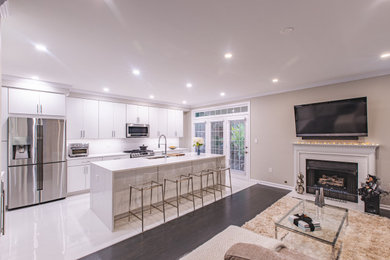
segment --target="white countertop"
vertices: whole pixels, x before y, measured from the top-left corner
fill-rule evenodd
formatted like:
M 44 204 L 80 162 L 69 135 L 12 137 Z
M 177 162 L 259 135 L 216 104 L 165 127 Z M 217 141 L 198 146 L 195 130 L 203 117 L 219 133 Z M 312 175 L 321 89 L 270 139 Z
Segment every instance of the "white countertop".
M 116 156 L 125 155 L 129 155 L 129 157 L 131 156 L 127 153 L 121 152 L 118 152 L 114 153 L 109 153 L 93 154 L 89 154 L 88 156 L 78 157 L 69 157 L 68 155 L 67 160 L 87 159 L 91 158 L 104 157 Z
M 109 171 L 114 172 L 120 172 L 143 168 L 160 166 L 180 163 L 187 162 L 217 158 L 224 157 L 224 155 L 208 154 L 202 154 L 198 156 L 196 153 L 188 153 L 184 156 L 163 158 L 159 159 L 135 158 L 131 158 L 127 159 L 104 161 L 94 162 L 92 164 L 99 166 Z

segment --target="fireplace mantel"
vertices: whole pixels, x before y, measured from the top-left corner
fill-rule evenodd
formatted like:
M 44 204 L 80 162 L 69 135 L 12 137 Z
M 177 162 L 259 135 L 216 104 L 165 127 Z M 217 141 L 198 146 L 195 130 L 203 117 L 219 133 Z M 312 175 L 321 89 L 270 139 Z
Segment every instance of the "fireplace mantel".
M 306 173 L 306 160 L 310 159 L 317 160 L 358 163 L 358 180 L 359 184 L 365 181 L 367 174 L 376 175 L 376 155 L 379 145 L 370 143 L 340 142 L 303 141 L 293 143 L 294 151 L 294 166 L 295 184 L 296 184 L 298 173 L 302 173 L 305 177 Z M 361 209 L 365 206 L 363 204 L 359 199 L 359 202 L 353 204 L 358 204 L 358 208 Z M 313 194 L 306 194 L 311 196 Z

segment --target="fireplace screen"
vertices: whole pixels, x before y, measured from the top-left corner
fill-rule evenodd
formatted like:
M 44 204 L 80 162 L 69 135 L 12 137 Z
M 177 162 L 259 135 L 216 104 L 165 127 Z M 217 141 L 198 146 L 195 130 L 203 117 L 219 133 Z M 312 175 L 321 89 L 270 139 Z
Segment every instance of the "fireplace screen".
M 324 195 L 331 198 L 356 202 L 358 201 L 357 189 L 358 187 L 358 163 L 328 161 L 314 160 L 306 160 L 306 189 L 307 193 L 315 194 L 315 191 L 320 188 L 324 188 Z

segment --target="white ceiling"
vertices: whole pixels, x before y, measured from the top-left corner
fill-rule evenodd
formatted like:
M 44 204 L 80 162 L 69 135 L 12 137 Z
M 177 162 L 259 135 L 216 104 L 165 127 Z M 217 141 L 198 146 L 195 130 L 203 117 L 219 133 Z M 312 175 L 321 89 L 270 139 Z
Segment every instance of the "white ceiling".
M 2 54 L 3 74 L 25 77 L 37 75 L 43 80 L 73 85 L 71 89 L 103 93 L 103 87 L 108 87 L 113 95 L 148 99 L 152 93 L 157 101 L 180 104 L 185 100 L 192 106 L 209 103 L 216 103 L 245 97 L 285 91 L 356 78 L 390 73 L 390 59 L 380 60 L 380 54 L 390 50 L 390 0 L 328 0 L 324 1 L 302 0 L 271 0 L 265 1 L 245 0 L 136 0 L 84 0 L 80 1 L 46 0 L 9 0 L 10 15 L 2 26 Z M 36 52 L 34 46 L 37 42 L 47 46 L 49 53 Z M 292 25 L 296 30 L 288 34 L 281 34 L 281 29 Z M 228 62 L 222 55 L 229 50 L 235 55 Z M 142 72 L 138 78 L 130 71 L 136 67 Z M 184 87 L 187 81 L 194 83 L 191 89 Z M 278 84 L 271 83 L 274 77 L 280 78 Z M 220 96 L 220 92 L 226 92 L 225 98 Z

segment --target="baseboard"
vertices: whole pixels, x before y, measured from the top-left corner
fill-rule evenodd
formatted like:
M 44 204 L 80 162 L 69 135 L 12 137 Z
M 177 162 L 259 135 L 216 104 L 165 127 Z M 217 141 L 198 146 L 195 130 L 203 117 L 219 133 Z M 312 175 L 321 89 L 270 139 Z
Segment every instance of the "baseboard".
M 266 181 L 260 181 L 255 179 L 251 179 L 251 181 L 254 181 L 258 183 L 259 184 L 260 184 L 272 187 L 288 190 L 290 190 L 290 191 L 294 189 L 294 187 L 286 185 L 280 184 L 275 183 Z
M 382 209 L 390 211 L 390 205 L 380 204 L 380 209 Z

